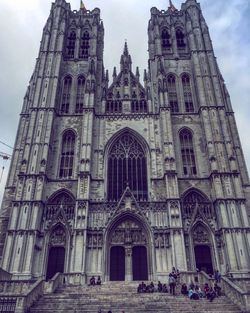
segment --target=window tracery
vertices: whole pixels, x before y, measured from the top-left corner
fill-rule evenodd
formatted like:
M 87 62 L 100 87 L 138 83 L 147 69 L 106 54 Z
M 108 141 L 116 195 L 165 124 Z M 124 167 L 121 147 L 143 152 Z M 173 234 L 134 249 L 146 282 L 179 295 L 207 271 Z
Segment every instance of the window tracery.
M 190 77 L 186 74 L 182 75 L 182 81 L 183 91 L 185 107 L 185 111 L 188 112 L 194 112 L 194 107 L 192 98 L 192 94 L 190 81 Z
M 109 200 L 119 200 L 125 189 L 128 185 L 136 199 L 140 200 L 147 199 L 147 176 L 146 157 L 144 152 L 140 144 L 133 135 L 128 132 L 126 132 L 117 139 L 113 145 L 109 153 L 108 160 L 108 196 Z
M 75 134 L 70 130 L 69 130 L 63 134 L 61 156 L 60 166 L 59 177 L 62 178 L 71 178 L 73 174 L 73 161 L 74 157 L 75 141 Z
M 184 37 L 185 37 L 182 30 L 181 29 L 177 29 L 176 32 L 176 37 L 177 47 L 178 49 L 182 49 L 185 48 L 185 44 Z
M 78 79 L 77 86 L 77 91 L 76 104 L 75 113 L 83 113 L 84 98 L 84 94 L 85 80 L 84 76 L 80 76 Z
M 88 59 L 89 54 L 90 42 L 89 44 L 90 38 L 90 36 L 88 31 L 84 31 L 84 32 L 81 39 L 80 48 L 80 52 L 79 57 L 83 59 Z
M 68 58 L 74 58 L 75 50 L 76 39 L 76 35 L 75 31 L 71 31 L 67 39 L 67 50 L 66 54 Z
M 169 102 L 170 108 L 172 113 L 178 113 L 179 111 L 178 100 L 176 86 L 176 80 L 174 75 L 173 74 L 169 74 L 167 78 L 167 84 L 168 92 Z
M 182 158 L 183 170 L 184 175 L 191 176 L 196 175 L 197 173 L 195 160 L 195 156 L 193 146 L 193 140 L 192 135 L 190 131 L 186 129 L 185 129 L 180 132 L 180 138 L 181 154 Z
M 63 85 L 62 96 L 61 108 L 60 111 L 62 114 L 69 113 L 70 102 L 71 94 L 72 82 L 72 78 L 70 76 L 66 76 L 64 79 Z
M 168 31 L 165 27 L 162 31 L 161 35 L 161 39 L 162 47 L 163 49 L 167 49 L 171 47 L 170 36 Z

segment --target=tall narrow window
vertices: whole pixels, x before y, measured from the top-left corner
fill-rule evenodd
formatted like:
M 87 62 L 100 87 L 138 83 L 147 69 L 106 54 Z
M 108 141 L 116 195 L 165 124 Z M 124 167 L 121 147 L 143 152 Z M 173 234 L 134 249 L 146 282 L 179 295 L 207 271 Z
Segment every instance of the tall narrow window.
M 125 189 L 128 185 L 137 200 L 147 199 L 147 176 L 146 157 L 144 152 L 140 144 L 135 137 L 128 132 L 126 132 L 121 136 L 117 139 L 111 148 L 108 158 L 108 198 L 111 200 L 119 200 Z
M 190 79 L 188 75 L 186 74 L 185 73 L 182 77 L 183 92 L 184 96 L 185 110 L 187 112 L 194 112 L 194 107 L 192 97 L 191 87 L 190 83 Z
M 182 31 L 183 30 L 177 29 L 176 34 L 177 47 L 180 48 L 180 49 L 185 47 L 184 35 Z
M 165 49 L 169 48 L 171 45 L 170 40 L 170 36 L 167 29 L 163 29 L 161 35 L 162 44 L 162 48 Z
M 68 178 L 72 177 L 73 171 L 73 161 L 74 157 L 75 141 L 75 134 L 70 130 L 63 135 L 62 144 L 61 157 L 59 174 L 60 178 Z
M 85 31 L 82 36 L 81 40 L 80 49 L 80 58 L 87 59 L 88 59 L 89 53 L 89 47 L 90 47 L 89 43 L 90 37 L 88 31 Z
M 196 175 L 197 173 L 195 161 L 195 156 L 193 146 L 193 142 L 192 135 L 190 131 L 186 129 L 185 129 L 181 131 L 180 136 L 181 155 L 182 157 L 183 171 L 184 175 Z
M 77 86 L 77 93 L 76 104 L 75 113 L 83 113 L 84 96 L 84 92 L 85 78 L 82 76 L 81 75 L 78 79 Z
M 169 74 L 171 75 L 168 75 L 167 80 L 168 93 L 170 109 L 171 109 L 171 112 L 175 113 L 179 112 L 178 99 L 177 97 L 176 82 L 175 76 L 173 74 Z
M 71 31 L 68 37 L 67 42 L 67 57 L 70 58 L 74 58 L 75 49 L 76 39 L 76 35 L 75 31 Z
M 68 76 L 64 78 L 62 94 L 61 110 L 61 113 L 69 113 L 70 100 L 71 96 L 72 78 L 69 76 Z

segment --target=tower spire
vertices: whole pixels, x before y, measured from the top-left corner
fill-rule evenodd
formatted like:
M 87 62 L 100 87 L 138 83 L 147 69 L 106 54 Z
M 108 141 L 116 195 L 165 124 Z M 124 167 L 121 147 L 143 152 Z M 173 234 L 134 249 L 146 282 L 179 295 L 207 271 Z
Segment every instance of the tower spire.
M 171 12 L 175 12 L 178 11 L 174 5 L 173 6 L 172 0 L 169 0 L 169 10 L 170 8 Z
M 85 13 L 87 10 L 82 0 L 80 0 L 80 10 L 84 11 Z

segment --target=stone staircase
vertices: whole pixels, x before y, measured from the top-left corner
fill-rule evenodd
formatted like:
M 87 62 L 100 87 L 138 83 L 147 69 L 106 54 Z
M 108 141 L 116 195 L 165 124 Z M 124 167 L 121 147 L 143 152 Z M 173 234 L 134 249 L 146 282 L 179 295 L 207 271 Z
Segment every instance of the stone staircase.
M 182 296 L 177 287 L 177 296 L 174 297 L 168 294 L 164 294 L 156 292 L 152 294 L 137 294 L 137 283 L 111 282 L 98 286 L 91 287 L 89 286 L 67 286 L 59 288 L 56 293 L 44 295 L 30 310 L 30 313 L 64 313 L 68 312 L 77 313 L 97 313 L 100 308 L 106 313 L 109 309 L 114 313 L 121 313 L 123 309 L 127 313 L 145 313 L 149 312 L 160 313 L 233 313 L 241 313 L 240 309 L 230 302 L 228 298 L 224 296 L 215 299 L 212 303 L 205 299 L 197 300 L 190 300 L 186 297 Z

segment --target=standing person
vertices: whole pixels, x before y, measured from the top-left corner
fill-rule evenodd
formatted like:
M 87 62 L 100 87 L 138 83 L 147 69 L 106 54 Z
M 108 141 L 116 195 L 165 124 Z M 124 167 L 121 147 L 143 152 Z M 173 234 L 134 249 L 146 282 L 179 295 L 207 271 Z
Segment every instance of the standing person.
M 175 292 L 176 280 L 173 274 L 171 272 L 169 275 L 169 280 L 170 294 L 173 294 L 171 295 L 175 296 Z
M 219 271 L 217 270 L 215 270 L 214 274 L 214 278 L 216 282 L 216 283 L 220 283 L 221 279 L 221 275 Z

